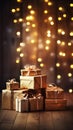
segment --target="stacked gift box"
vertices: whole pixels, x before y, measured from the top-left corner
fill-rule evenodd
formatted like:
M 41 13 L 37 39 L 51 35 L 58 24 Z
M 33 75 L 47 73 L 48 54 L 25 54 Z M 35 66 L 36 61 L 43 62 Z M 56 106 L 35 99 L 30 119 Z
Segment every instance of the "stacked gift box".
M 58 85 L 53 84 L 49 84 L 46 89 L 46 93 L 45 106 L 45 110 L 62 110 L 66 108 L 67 101 L 64 97 L 64 90 L 60 87 L 56 86 Z
M 3 89 L 2 92 L 2 109 L 10 109 L 15 110 L 19 112 L 24 112 L 35 111 L 52 110 L 61 110 L 66 108 L 66 105 L 67 101 L 64 97 L 64 91 L 63 89 L 59 87 L 54 84 L 51 84 L 47 85 L 47 76 L 46 74 L 42 74 L 40 69 L 39 69 L 34 65 L 30 65 L 32 66 L 25 66 L 25 68 L 23 69 L 21 69 L 20 79 L 20 83 L 18 82 L 14 79 L 8 80 L 6 83 L 6 89 Z
M 31 111 L 29 112 L 34 111 L 42 111 L 43 109 L 43 97 L 40 93 L 37 95 L 32 94 L 32 96 L 28 95 L 28 92 L 27 94 L 24 98 L 24 95 L 23 97 L 19 97 L 19 95 L 16 99 L 16 111 L 21 112 L 28 112 Z
M 43 96 L 41 96 L 45 94 L 41 94 L 42 90 L 46 88 L 46 82 L 47 78 L 46 74 L 42 75 L 44 74 L 41 74 L 41 70 L 37 68 L 33 65 L 28 67 L 27 65 L 23 70 L 22 68 L 20 78 L 20 83 L 18 82 L 14 79 L 8 80 L 6 83 L 6 89 L 2 90 L 2 109 L 12 109 L 20 112 L 29 111 L 34 111 L 43 110 Z
M 28 89 L 28 93 L 29 107 L 29 111 L 37 111 L 44 110 L 44 99 L 45 91 L 47 84 L 47 75 L 46 74 L 42 74 L 40 69 L 38 68 L 34 65 L 26 65 L 24 69 L 21 69 L 20 82 L 20 88 L 24 88 Z
M 25 68 L 23 69 L 21 69 L 20 82 L 20 88 L 34 89 L 45 88 L 46 88 L 46 84 L 47 76 L 46 74 L 41 74 L 41 70 L 39 69 L 34 65 L 30 66 L 25 66 Z
M 2 109 L 11 109 L 15 110 L 16 106 L 16 102 L 15 101 L 17 97 L 18 96 L 22 95 L 24 91 L 28 91 L 25 89 L 20 89 L 19 82 L 18 82 L 14 79 L 10 79 L 12 80 L 8 80 L 6 83 L 6 89 L 3 89 L 2 92 Z

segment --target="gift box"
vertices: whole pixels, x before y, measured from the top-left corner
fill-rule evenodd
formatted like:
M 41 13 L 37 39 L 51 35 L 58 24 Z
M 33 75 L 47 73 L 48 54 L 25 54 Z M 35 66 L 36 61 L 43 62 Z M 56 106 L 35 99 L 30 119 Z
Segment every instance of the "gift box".
M 59 98 L 63 98 L 64 96 L 64 92 L 62 91 L 57 92 L 59 91 L 46 91 L 46 98 L 53 99 Z
M 16 98 L 16 111 L 21 112 L 28 112 L 29 110 L 29 103 L 28 98 L 23 98 L 25 97 L 21 98 Z
M 41 74 L 41 70 L 40 69 L 34 70 L 29 70 L 21 69 L 21 76 L 33 76 L 40 75 Z
M 40 75 L 41 74 L 41 70 L 34 65 L 27 65 L 23 68 L 25 69 L 21 69 L 21 75 L 24 76 L 33 76 Z
M 37 76 L 20 76 L 20 88 L 34 89 L 45 88 L 46 88 L 46 84 L 47 76 L 45 75 L 39 75 Z
M 46 98 L 53 99 L 60 98 L 64 98 L 64 90 L 62 88 L 55 86 L 49 86 L 51 87 L 46 87 Z
M 2 109 L 10 109 L 15 110 L 16 104 L 16 100 L 15 102 L 16 97 L 22 95 L 25 90 L 24 89 L 20 90 L 13 90 L 3 89 L 2 92 Z
M 32 97 L 34 98 L 29 98 L 29 107 L 30 111 L 42 111 L 43 109 L 43 97 L 37 97 L 39 98 L 36 97 Z
M 65 99 L 45 99 L 45 110 L 62 110 L 66 109 L 67 104 L 67 100 Z
M 19 82 L 15 81 L 15 79 L 12 79 L 6 82 L 6 89 L 10 90 L 19 89 Z

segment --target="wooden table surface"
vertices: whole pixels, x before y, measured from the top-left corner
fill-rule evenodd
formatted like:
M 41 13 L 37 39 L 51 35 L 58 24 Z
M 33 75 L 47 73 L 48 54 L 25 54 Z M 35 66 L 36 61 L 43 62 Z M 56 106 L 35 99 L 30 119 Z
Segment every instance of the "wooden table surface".
M 73 130 L 73 94 L 69 94 L 67 93 L 66 92 L 65 97 L 68 100 L 67 105 L 67 109 L 63 111 L 64 110 L 60 111 L 51 111 L 35 112 L 28 112 L 20 113 L 13 110 L 2 110 L 1 107 L 1 97 L 0 100 L 0 130 Z

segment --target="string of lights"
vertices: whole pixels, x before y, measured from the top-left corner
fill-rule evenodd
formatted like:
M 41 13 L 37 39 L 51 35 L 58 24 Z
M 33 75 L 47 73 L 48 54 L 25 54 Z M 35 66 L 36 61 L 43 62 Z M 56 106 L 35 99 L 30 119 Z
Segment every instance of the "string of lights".
M 46 82 L 55 82 L 59 85 L 67 88 L 71 88 L 73 85 L 73 2 L 69 0 L 68 1 L 69 2 L 65 3 L 67 1 L 56 0 L 38 0 L 40 1 L 34 0 L 16 0 L 16 6 L 15 6 L 11 8 L 11 12 L 13 17 L 13 25 L 15 29 L 16 45 L 16 65 L 21 64 L 21 65 L 20 69 L 25 67 L 24 66 L 27 64 L 36 64 L 40 69 L 41 67 L 42 72 L 46 72 L 47 73 L 48 81 Z

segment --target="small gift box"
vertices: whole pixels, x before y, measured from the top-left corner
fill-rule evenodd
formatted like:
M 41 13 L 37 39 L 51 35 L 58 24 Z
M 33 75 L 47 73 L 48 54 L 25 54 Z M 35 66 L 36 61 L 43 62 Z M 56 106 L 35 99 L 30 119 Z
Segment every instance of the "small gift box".
M 14 79 L 10 79 L 12 80 L 8 80 L 6 83 L 6 89 L 10 90 L 19 89 L 19 82 L 18 82 Z

